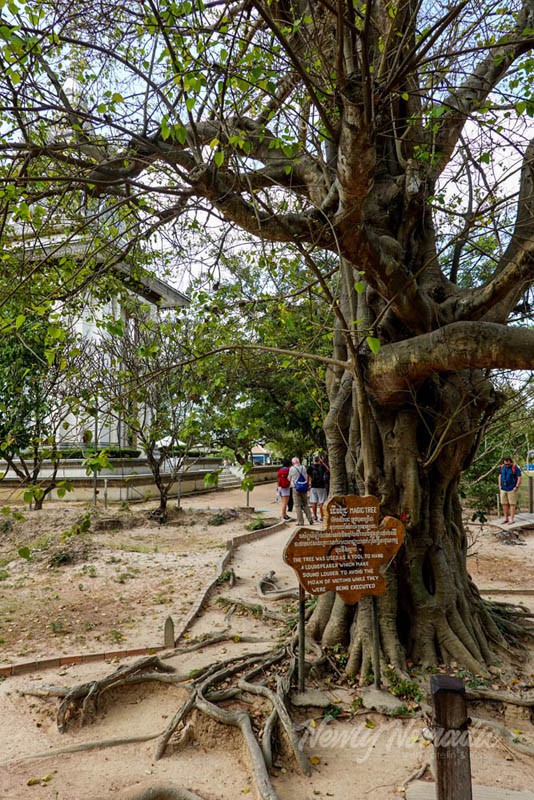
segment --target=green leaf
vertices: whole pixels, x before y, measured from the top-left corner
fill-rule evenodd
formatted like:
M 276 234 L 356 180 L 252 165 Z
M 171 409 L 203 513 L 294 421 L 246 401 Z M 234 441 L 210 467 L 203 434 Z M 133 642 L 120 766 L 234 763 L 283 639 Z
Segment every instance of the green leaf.
M 25 546 L 18 548 L 18 555 L 22 558 L 29 560 L 31 559 L 31 552 L 29 547 Z
M 372 353 L 376 355 L 379 352 L 381 344 L 379 339 L 371 336 L 367 336 L 366 341 Z
M 177 141 L 181 144 L 185 144 L 187 140 L 187 129 L 180 125 L 174 126 L 174 136 Z
M 162 138 L 166 142 L 171 134 L 171 129 L 169 125 L 167 117 L 163 117 L 161 121 L 160 130 Z
M 221 167 L 224 161 L 224 152 L 219 150 L 215 153 L 214 158 L 215 163 L 217 167 Z

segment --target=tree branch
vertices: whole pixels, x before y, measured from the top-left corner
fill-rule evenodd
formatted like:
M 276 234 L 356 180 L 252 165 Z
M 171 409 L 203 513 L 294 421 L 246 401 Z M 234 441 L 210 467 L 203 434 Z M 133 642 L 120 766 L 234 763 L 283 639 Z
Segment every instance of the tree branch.
M 430 333 L 383 346 L 375 358 L 369 361 L 368 376 L 374 394 L 385 404 L 395 404 L 408 400 L 410 384 L 416 383 L 437 372 L 447 373 L 470 368 L 517 370 L 534 368 L 534 329 L 510 327 L 493 323 L 473 322 L 456 322 Z
M 534 281 L 534 137 L 530 142 L 523 162 L 516 220 L 512 237 L 491 278 L 484 286 L 470 290 L 459 299 L 453 299 L 448 302 L 456 306 L 454 315 L 457 320 L 475 320 L 481 318 L 504 322 L 514 306 Z M 443 307 L 444 312 L 449 304 L 445 303 Z
M 514 60 L 534 46 L 534 38 L 532 34 L 534 27 L 534 5 L 532 0 L 525 0 L 517 16 L 516 25 L 507 38 L 508 41 L 501 46 L 494 47 L 478 65 L 462 87 L 450 94 L 443 102 L 443 106 L 448 109 L 440 119 L 440 129 L 436 138 L 436 151 L 440 153 L 440 159 L 434 170 L 434 177 L 437 177 L 448 163 L 457 144 L 460 135 L 468 116 L 484 102 L 491 91 L 506 74 Z

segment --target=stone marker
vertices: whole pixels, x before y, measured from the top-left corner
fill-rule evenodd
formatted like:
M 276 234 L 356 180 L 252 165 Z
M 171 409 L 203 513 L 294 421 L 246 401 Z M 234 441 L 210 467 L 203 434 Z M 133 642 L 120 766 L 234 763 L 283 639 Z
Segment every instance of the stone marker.
M 333 703 L 326 694 L 316 689 L 309 689 L 301 693 L 291 694 L 291 702 L 294 706 L 305 707 L 327 708 Z
M 373 496 L 348 495 L 331 497 L 326 506 L 326 522 L 324 530 L 302 527 L 295 532 L 284 549 L 283 558 L 296 572 L 301 585 L 308 594 L 317 595 L 334 590 L 346 604 L 354 604 L 364 596 L 384 594 L 386 587 L 384 572 L 404 541 L 404 527 L 400 520 L 386 516 L 379 525 L 379 500 Z
M 175 643 L 175 639 L 174 624 L 172 619 L 169 615 L 165 620 L 164 629 L 164 647 L 174 647 Z
M 399 709 L 403 701 L 388 692 L 384 691 L 373 686 L 365 686 L 360 691 L 360 695 L 363 707 L 385 715 L 397 713 Z

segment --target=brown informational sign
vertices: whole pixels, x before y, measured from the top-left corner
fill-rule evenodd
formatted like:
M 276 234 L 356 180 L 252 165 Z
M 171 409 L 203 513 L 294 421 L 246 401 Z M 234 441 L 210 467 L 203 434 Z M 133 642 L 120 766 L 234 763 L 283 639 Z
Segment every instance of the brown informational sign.
M 326 529 L 300 527 L 292 536 L 284 550 L 283 558 L 296 572 L 301 585 L 309 594 L 318 595 L 334 589 L 345 603 L 354 604 L 367 595 L 379 595 L 385 592 L 386 584 L 383 572 L 404 541 L 404 527 L 400 520 L 386 516 L 379 525 L 379 505 L 376 497 L 349 495 L 332 497 L 326 505 Z

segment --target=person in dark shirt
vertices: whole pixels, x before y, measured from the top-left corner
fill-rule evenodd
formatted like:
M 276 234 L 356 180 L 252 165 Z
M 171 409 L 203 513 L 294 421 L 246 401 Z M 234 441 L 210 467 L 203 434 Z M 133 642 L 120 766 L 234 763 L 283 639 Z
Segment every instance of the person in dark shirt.
M 499 478 L 498 482 L 500 493 L 500 499 L 504 515 L 503 524 L 514 522 L 517 501 L 517 493 L 522 480 L 521 469 L 514 463 L 512 458 L 505 457 L 499 471 Z
M 310 503 L 314 520 L 319 520 L 323 521 L 323 506 L 327 499 L 326 476 L 326 471 L 319 456 L 316 456 L 312 465 L 309 466 L 307 471 L 310 478 Z

